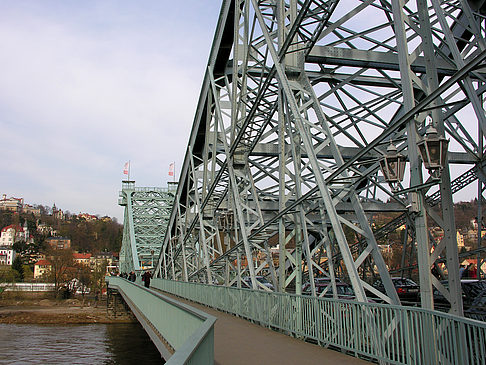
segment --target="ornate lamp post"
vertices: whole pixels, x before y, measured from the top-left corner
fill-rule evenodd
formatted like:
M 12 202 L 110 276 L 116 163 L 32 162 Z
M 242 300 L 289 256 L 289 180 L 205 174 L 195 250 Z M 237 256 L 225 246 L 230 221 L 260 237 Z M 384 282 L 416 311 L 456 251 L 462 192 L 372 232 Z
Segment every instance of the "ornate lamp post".
M 391 142 L 387 149 L 387 152 L 384 156 L 380 162 L 380 167 L 385 179 L 388 183 L 393 191 L 397 191 L 397 185 L 403 180 L 406 161 L 404 156 L 398 153 L 396 146 Z
M 417 143 L 422 160 L 425 166 L 433 179 L 439 179 L 442 171 L 446 164 L 447 153 L 449 141 L 444 136 L 439 136 L 436 129 L 431 123 L 427 129 L 424 137 Z M 431 122 L 432 121 L 430 117 L 426 118 Z

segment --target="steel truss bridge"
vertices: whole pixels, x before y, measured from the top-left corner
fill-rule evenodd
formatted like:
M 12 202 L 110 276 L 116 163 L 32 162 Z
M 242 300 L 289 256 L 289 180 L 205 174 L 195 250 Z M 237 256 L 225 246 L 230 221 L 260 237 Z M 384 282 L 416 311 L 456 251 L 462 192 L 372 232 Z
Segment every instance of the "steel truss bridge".
M 416 275 L 419 279 L 421 308 L 434 309 L 434 289 L 450 302 L 452 314 L 463 315 L 459 270 L 460 258 L 457 245 L 453 201 L 478 199 L 477 219 L 481 233 L 483 196 L 485 185 L 485 147 L 486 117 L 483 98 L 486 90 L 486 1 L 394 0 L 270 0 L 224 0 L 222 5 L 179 182 L 167 211 L 167 226 L 155 203 L 167 192 L 134 187 L 131 182 L 124 183 L 121 204 L 126 206 L 121 271 L 140 269 L 154 249 L 158 260 L 153 274 L 160 279 L 241 287 L 245 279 L 253 289 L 301 294 L 303 284 L 309 282 L 312 296 L 318 296 L 313 279 L 326 276 L 335 298 L 338 279 L 352 285 L 358 302 L 366 302 L 371 294 L 390 304 L 401 305 L 379 244 L 400 227 L 404 227 L 401 264 L 394 275 Z M 418 147 L 428 140 L 432 126 L 439 136 L 449 140 L 448 153 L 440 166 L 426 168 Z M 388 178 L 382 168 L 393 144 L 406 163 L 403 180 Z M 435 243 L 429 228 L 440 227 L 445 235 Z M 375 215 L 390 217 L 385 225 L 376 228 Z M 379 292 L 370 284 L 380 278 L 386 293 Z M 484 248 L 479 240 L 473 257 L 479 260 Z M 273 285 L 273 289 L 257 280 L 264 275 Z
M 122 190 L 119 195 L 119 205 L 125 206 L 124 219 L 124 227 L 122 245 L 120 252 L 120 272 L 127 273 L 133 271 L 138 272 L 144 269 L 153 268 L 155 262 L 154 261 L 160 253 L 174 199 L 176 184 L 170 182 L 167 188 L 145 187 L 135 187 L 135 181 L 128 180 L 122 182 Z

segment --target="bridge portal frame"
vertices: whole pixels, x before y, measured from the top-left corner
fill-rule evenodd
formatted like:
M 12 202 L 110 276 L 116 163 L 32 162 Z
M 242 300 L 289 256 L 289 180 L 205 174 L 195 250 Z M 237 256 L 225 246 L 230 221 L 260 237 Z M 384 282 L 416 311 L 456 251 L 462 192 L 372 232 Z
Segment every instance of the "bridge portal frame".
M 122 246 L 120 252 L 120 272 L 127 273 L 134 271 L 138 273 L 142 270 L 153 269 L 155 265 L 155 261 L 161 250 L 174 198 L 176 188 L 176 184 L 170 182 L 168 187 L 164 188 L 156 187 L 136 187 L 133 180 L 122 181 L 122 189 L 120 193 L 119 204 L 125 207 L 124 214 L 124 228 L 122 242 Z

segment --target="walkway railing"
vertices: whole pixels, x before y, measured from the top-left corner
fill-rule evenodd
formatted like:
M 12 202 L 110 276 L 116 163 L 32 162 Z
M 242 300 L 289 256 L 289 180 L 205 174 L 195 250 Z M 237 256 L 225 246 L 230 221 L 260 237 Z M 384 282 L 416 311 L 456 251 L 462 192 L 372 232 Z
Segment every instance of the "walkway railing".
M 109 288 L 117 289 L 124 298 L 141 324 L 142 324 L 154 343 L 167 360 L 166 364 L 214 364 L 214 326 L 215 318 L 207 314 L 155 291 L 119 277 L 107 277 Z M 167 347 L 175 351 L 171 357 L 167 356 L 173 351 L 168 351 Z
M 445 313 L 417 308 L 368 303 L 275 293 L 193 283 L 169 281 L 161 279 L 153 279 L 152 286 L 161 290 L 250 320 L 265 326 L 282 331 L 294 336 L 315 341 L 325 347 L 331 346 L 351 352 L 358 356 L 394 364 L 462 364 L 467 365 L 486 364 L 486 323 L 450 315 Z

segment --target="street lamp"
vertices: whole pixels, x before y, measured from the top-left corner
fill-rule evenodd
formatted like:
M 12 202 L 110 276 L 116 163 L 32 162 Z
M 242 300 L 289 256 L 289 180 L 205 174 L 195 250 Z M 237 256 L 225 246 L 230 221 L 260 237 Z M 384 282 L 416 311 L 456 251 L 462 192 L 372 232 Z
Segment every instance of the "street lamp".
M 386 180 L 394 192 L 397 190 L 397 185 L 403 180 L 406 161 L 404 156 L 398 153 L 396 146 L 391 142 L 387 149 L 387 152 L 380 161 L 380 167 L 385 179 Z
M 417 143 L 424 165 L 429 172 L 432 178 L 439 179 L 441 174 L 441 170 L 446 166 L 447 151 L 449 142 L 445 137 L 439 136 L 437 131 L 433 124 L 431 123 L 428 127 L 424 137 Z M 432 122 L 431 117 L 427 117 L 428 121 Z

